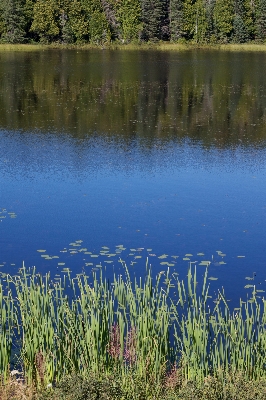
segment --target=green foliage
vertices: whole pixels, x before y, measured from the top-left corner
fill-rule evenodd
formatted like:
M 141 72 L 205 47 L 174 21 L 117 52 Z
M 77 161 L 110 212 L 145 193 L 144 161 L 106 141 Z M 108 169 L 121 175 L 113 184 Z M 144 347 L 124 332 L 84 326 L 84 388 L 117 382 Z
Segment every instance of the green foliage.
M 266 39 L 266 0 L 259 0 L 257 6 L 257 38 L 261 40 L 261 41 L 265 41 Z
M 1 16 L 0 23 L 0 27 L 1 41 L 9 43 L 23 43 L 25 40 L 26 31 L 25 33 L 25 19 L 23 7 L 21 0 L 2 0 L 2 4 L 0 6 Z
M 14 277 L 6 276 L 6 283 L 0 285 L 0 300 L 1 304 L 0 359 L 1 376 L 7 380 L 11 354 L 11 346 L 17 332 L 21 342 L 19 359 L 27 382 L 42 387 L 65 378 L 72 373 L 81 376 L 72 383 L 61 386 L 62 390 L 69 390 L 81 399 L 102 394 L 107 386 L 109 395 L 126 394 L 125 398 L 132 398 L 132 383 L 141 398 L 148 398 L 152 394 L 158 397 L 163 387 L 180 387 L 180 382 L 190 382 L 199 389 L 208 382 L 218 388 L 237 372 L 242 379 L 259 381 L 266 378 L 265 363 L 266 347 L 265 332 L 266 310 L 265 300 L 257 299 L 255 286 L 251 298 L 241 303 L 237 312 L 231 313 L 225 299 L 223 292 L 219 291 L 213 307 L 209 304 L 209 287 L 206 270 L 201 289 L 197 289 L 196 269 L 188 271 L 187 285 L 168 272 L 160 273 L 153 282 L 150 269 L 146 270 L 146 278 L 133 283 L 125 266 L 125 278 L 115 277 L 111 285 L 100 275 L 94 274 L 93 283 L 82 273 L 73 279 L 69 274 L 52 283 L 48 274 L 43 277 L 23 268 L 20 275 Z M 169 295 L 173 287 L 179 296 L 174 301 Z M 66 288 L 71 291 L 69 299 L 66 295 Z M 10 293 L 8 297 L 3 296 L 4 292 Z
M 186 39 L 193 39 L 197 42 L 203 42 L 206 34 L 207 28 L 206 9 L 202 0 L 185 0 L 183 7 L 183 25 L 185 33 Z
M 139 0 L 122 0 L 119 2 L 117 2 L 116 11 L 117 16 L 120 26 L 120 39 L 124 42 L 129 42 L 133 40 L 139 39 L 141 32 L 142 28 L 141 19 L 141 4 Z
M 31 30 L 39 35 L 42 41 L 48 41 L 55 40 L 58 36 L 60 31 L 59 26 L 59 3 L 55 0 L 37 0 L 34 6 L 33 13 L 33 21 L 31 26 Z
M 233 26 L 234 32 L 233 37 L 235 42 L 239 43 L 243 43 L 247 41 L 249 36 L 248 33 L 247 29 L 243 20 L 239 14 L 236 14 L 234 20 Z
M 90 15 L 89 11 L 83 1 L 79 0 L 64 0 L 60 11 L 61 31 L 62 41 L 68 43 L 74 41 L 82 42 L 89 39 L 89 25 Z
M 262 41 L 266 40 L 266 0 L 258 0 L 254 2 L 249 0 L 111 0 L 1 0 L 0 5 L 0 37 L 2 42 L 19 43 L 34 39 L 44 43 L 52 42 L 71 43 L 84 43 L 88 42 L 101 45 L 108 42 L 117 40 L 123 43 L 128 43 L 132 41 L 151 41 L 166 40 L 177 41 L 181 39 L 202 43 L 209 42 L 226 43 L 232 41 L 238 43 L 242 43 L 249 40 L 258 39 Z
M 142 0 L 141 4 L 142 8 L 142 19 L 143 27 L 141 35 L 141 39 L 146 41 L 150 41 L 157 40 L 161 39 L 162 34 L 161 27 L 161 22 L 164 16 L 164 6 L 163 1 L 157 0 Z
M 183 25 L 183 4 L 182 0 L 170 0 L 170 36 L 172 41 L 176 41 L 180 39 L 184 36 Z
M 234 12 L 234 8 L 232 0 L 216 0 L 213 11 L 213 21 L 215 34 L 218 41 L 224 42 L 228 42 L 233 31 Z

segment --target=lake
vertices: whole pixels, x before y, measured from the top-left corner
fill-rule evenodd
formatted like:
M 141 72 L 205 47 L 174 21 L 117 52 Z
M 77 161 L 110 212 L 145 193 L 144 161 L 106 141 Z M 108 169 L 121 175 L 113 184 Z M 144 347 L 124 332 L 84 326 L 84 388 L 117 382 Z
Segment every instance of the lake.
M 38 271 L 56 273 L 67 267 L 76 273 L 102 267 L 109 276 L 121 270 L 120 256 L 137 276 L 144 276 L 147 256 L 155 274 L 169 267 L 182 278 L 186 276 L 189 263 L 195 262 L 199 276 L 203 276 L 206 266 L 205 261 L 210 261 L 209 272 L 214 290 L 223 286 L 228 297 L 237 305 L 239 297 L 246 298 L 252 291 L 243 286 L 254 282 L 261 290 L 266 289 L 265 247 L 266 219 L 266 59 L 265 53 L 191 50 L 181 52 L 88 50 L 49 50 L 32 52 L 0 52 L 0 263 L 2 271 L 15 274 L 24 260 L 27 267 L 35 265 Z

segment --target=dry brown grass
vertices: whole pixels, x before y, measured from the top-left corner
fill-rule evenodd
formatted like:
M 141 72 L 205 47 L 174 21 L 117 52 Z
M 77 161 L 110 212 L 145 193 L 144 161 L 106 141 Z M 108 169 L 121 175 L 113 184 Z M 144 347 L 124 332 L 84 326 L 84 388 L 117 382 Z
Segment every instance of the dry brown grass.
M 37 394 L 35 388 L 26 385 L 22 379 L 10 378 L 10 379 L 5 385 L 1 385 L 0 388 L 0 400 L 37 400 Z

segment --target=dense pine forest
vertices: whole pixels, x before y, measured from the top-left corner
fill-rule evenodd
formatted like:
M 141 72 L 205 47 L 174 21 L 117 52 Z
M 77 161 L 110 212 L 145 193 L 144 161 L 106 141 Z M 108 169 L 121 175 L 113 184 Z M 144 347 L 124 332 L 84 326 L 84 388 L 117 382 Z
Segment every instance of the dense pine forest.
M 121 43 L 137 42 L 176 41 L 182 42 L 191 41 L 199 43 L 242 43 L 250 41 L 264 42 L 266 38 L 266 0 L 0 0 L 0 42 L 5 43 L 21 43 L 36 42 L 45 43 L 56 42 L 68 44 L 77 43 L 83 43 L 102 44 L 114 41 Z

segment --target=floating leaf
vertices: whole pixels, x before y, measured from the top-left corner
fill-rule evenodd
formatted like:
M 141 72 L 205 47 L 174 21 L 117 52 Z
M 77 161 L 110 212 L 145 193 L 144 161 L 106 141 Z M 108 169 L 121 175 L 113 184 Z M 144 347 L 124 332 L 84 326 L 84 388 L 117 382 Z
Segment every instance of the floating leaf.
M 152 249 L 147 249 L 147 253 L 148 252 L 152 251 Z
M 187 257 L 184 257 L 183 260 L 188 261 L 191 259 Z
M 37 250 L 37 252 L 44 253 L 42 252 L 46 252 L 46 250 L 40 249 L 41 250 Z
M 210 277 L 207 279 L 214 281 L 214 280 L 218 280 L 218 278 L 216 277 Z
M 189 253 L 185 254 L 185 257 L 192 257 L 194 255 L 192 254 Z
M 92 253 L 87 251 L 85 252 L 83 253 L 85 254 L 92 254 Z
M 168 265 L 168 262 L 160 262 L 161 265 Z
M 209 266 L 211 262 L 209 261 L 202 261 L 198 264 L 204 266 Z
M 175 259 L 179 258 L 179 256 L 175 255 L 170 256 Z
M 99 255 L 91 254 L 91 258 L 95 258 L 99 257 Z
M 245 256 L 244 255 L 241 255 L 237 256 L 237 258 L 245 258 Z
M 247 284 L 249 285 L 246 285 L 243 287 L 247 289 L 248 288 L 254 288 L 254 285 Z
M 197 253 L 198 256 L 204 256 L 206 254 L 202 253 Z
M 139 255 L 134 257 L 136 258 L 134 259 L 139 259 L 143 257 Z
M 63 262 L 59 262 L 58 265 L 61 266 L 66 264 Z
M 103 249 L 109 250 L 109 247 L 105 246 L 102 246 Z
M 92 266 L 94 264 L 92 263 L 88 262 L 90 263 L 85 263 L 85 266 Z
M 163 255 L 157 257 L 160 259 L 164 259 L 168 257 L 168 255 L 167 254 L 163 254 Z

